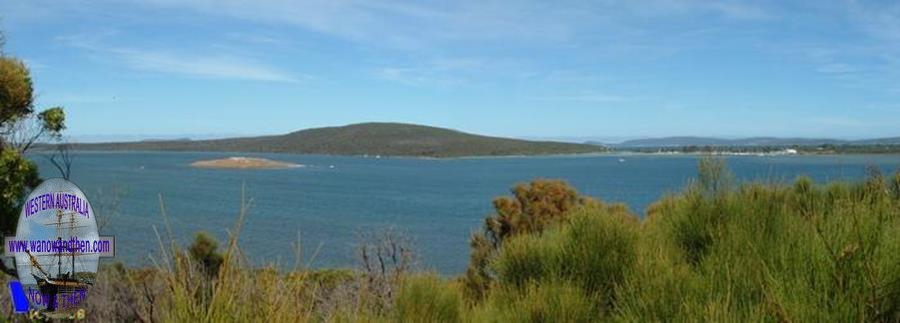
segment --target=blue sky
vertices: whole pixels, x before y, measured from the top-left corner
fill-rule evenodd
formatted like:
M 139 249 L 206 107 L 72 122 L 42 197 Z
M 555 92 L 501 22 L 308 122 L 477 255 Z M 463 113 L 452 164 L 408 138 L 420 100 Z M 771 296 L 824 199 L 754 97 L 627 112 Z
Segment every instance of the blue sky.
M 493 135 L 534 138 L 626 138 L 670 135 L 848 137 L 900 136 L 900 4 L 848 1 L 797 1 L 726 2 L 665 0 L 572 2 L 552 1 L 322 1 L 300 2 L 273 0 L 241 1 L 160 0 L 144 1 L 0 1 L 0 26 L 7 36 L 5 52 L 23 59 L 31 66 L 41 107 L 60 105 L 66 107 L 70 135 L 77 139 L 270 134 L 374 120 L 419 123 Z

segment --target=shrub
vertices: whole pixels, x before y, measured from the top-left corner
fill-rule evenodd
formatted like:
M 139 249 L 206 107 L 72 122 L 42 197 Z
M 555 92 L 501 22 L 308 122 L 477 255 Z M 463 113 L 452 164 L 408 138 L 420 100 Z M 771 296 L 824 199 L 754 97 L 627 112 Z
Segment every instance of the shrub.
M 898 255 L 897 236 L 900 212 L 897 202 L 889 198 L 884 178 L 873 172 L 869 179 L 856 183 L 831 183 L 824 187 L 817 186 L 810 179 L 801 177 L 791 186 L 751 183 L 743 184 L 736 190 L 719 191 L 715 194 L 700 194 L 696 188 L 663 199 L 648 210 L 649 216 L 642 229 L 641 255 L 635 270 L 627 274 L 625 287 L 619 289 L 619 319 L 640 321 L 657 320 L 766 321 L 896 321 L 898 314 L 897 307 Z
M 516 237 L 504 245 L 492 266 L 497 274 L 498 282 L 501 286 L 522 287 L 534 282 L 545 282 L 564 281 L 578 288 L 585 296 L 598 302 L 597 308 L 605 308 L 614 306 L 615 288 L 622 282 L 626 272 L 632 269 L 636 259 L 637 226 L 631 215 L 624 213 L 614 213 L 603 207 L 595 206 L 575 210 L 569 216 L 569 221 L 543 233 Z
M 531 282 L 521 288 L 502 288 L 492 291 L 484 305 L 473 310 L 472 321 L 478 322 L 597 322 L 601 317 L 592 299 L 584 295 L 581 289 L 566 281 L 545 282 Z
M 460 322 L 461 296 L 453 286 L 432 275 L 414 276 L 405 279 L 401 285 L 394 307 L 394 319 L 398 322 Z
M 471 249 L 470 262 L 466 272 L 465 282 L 467 299 L 476 300 L 481 299 L 493 279 L 493 274 L 489 271 L 488 265 L 497 250 L 505 240 L 516 235 L 542 232 L 546 228 L 564 220 L 569 210 L 582 206 L 597 203 L 591 199 L 580 196 L 577 191 L 564 182 L 557 180 L 535 180 L 528 184 L 519 184 L 512 189 L 513 197 L 501 197 L 494 200 L 493 204 L 496 213 L 486 218 L 483 231 L 472 236 L 470 244 Z
M 218 252 L 218 241 L 208 233 L 202 231 L 195 234 L 195 239 L 191 246 L 188 248 L 188 252 L 192 259 L 200 264 L 205 272 L 209 275 L 216 275 L 224 259 L 223 255 Z
M 698 169 L 698 181 L 697 183 L 702 191 L 707 194 L 714 195 L 727 190 L 731 188 L 734 178 L 732 174 L 728 168 L 724 159 L 712 157 L 704 157 L 699 160 Z
M 361 247 L 373 262 L 356 270 L 313 271 L 302 268 L 286 275 L 273 266 L 258 268 L 246 266 L 236 255 L 237 224 L 215 278 L 204 274 L 198 260 L 216 250 L 215 244 L 202 239 L 187 251 L 174 247 L 159 267 L 144 270 L 105 265 L 88 305 L 92 317 L 102 321 L 180 321 L 203 322 L 236 321 L 422 322 L 478 322 L 715 321 L 844 322 L 849 321 L 900 322 L 900 201 L 893 194 L 897 174 L 889 180 L 874 173 L 867 181 L 817 184 L 803 177 L 790 184 L 747 183 L 709 193 L 696 184 L 679 193 L 666 196 L 649 208 L 647 217 L 639 222 L 622 206 L 580 201 L 535 229 L 525 229 L 504 237 L 494 250 L 493 238 L 473 239 L 484 251 L 489 286 L 479 301 L 463 304 L 467 281 L 446 281 L 432 275 L 421 275 L 376 259 L 405 254 L 404 249 L 393 243 L 367 243 Z M 372 293 L 372 286 L 378 286 L 389 293 Z
M 890 183 L 890 191 L 892 196 L 894 200 L 900 200 L 900 170 L 897 170 L 892 177 Z

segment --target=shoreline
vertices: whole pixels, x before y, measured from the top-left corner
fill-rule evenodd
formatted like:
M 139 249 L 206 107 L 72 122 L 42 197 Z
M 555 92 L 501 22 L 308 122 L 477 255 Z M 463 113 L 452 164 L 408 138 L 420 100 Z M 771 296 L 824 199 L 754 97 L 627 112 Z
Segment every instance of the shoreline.
M 312 154 L 281 152 L 237 152 L 190 150 L 81 150 L 75 149 L 74 152 L 90 154 L 104 154 L 115 153 L 128 154 L 151 153 L 168 153 L 175 154 L 190 153 L 217 154 L 223 155 L 240 153 L 246 156 L 277 155 L 297 156 L 340 157 L 366 159 L 399 159 L 433 160 L 482 159 L 529 158 L 590 157 L 621 156 L 670 156 L 674 157 L 681 156 L 704 156 L 709 155 L 727 157 L 731 156 L 742 157 L 768 157 L 839 156 L 893 156 L 900 155 L 900 152 L 888 152 L 884 153 L 874 152 L 856 152 L 848 153 L 826 152 L 819 153 L 799 152 L 795 154 L 770 154 L 720 152 L 715 153 L 693 152 L 650 152 L 628 151 L 617 151 L 586 153 L 560 154 L 512 155 L 481 155 L 444 157 L 397 155 L 381 155 L 377 158 L 373 155 Z M 51 151 L 36 150 L 28 155 L 53 153 Z M 264 159 L 264 157 L 247 157 Z M 302 167 L 307 165 L 299 165 Z

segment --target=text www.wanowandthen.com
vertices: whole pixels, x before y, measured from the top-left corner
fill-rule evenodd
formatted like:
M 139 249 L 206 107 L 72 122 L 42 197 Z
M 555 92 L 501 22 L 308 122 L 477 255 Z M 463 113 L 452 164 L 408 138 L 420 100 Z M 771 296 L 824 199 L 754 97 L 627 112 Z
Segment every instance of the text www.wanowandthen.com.
M 23 240 L 11 239 L 7 240 L 7 252 L 14 253 L 23 253 L 27 252 L 34 253 L 67 253 L 71 252 L 88 253 L 110 253 L 114 249 L 110 240 L 101 238 L 96 240 L 90 239 L 79 239 L 75 236 L 67 240 Z

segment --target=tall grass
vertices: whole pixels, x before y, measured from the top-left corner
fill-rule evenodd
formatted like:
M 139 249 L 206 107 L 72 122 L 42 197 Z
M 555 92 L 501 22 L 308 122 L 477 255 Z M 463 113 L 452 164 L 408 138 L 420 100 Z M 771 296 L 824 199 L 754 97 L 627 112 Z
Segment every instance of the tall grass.
M 249 209 L 249 203 L 242 195 L 240 212 L 234 225 L 229 231 L 229 238 L 220 254 L 215 242 L 207 235 L 199 234 L 198 238 L 190 248 L 181 247 L 171 236 L 168 217 L 160 199 L 167 234 L 159 234 L 159 254 L 153 257 L 155 267 L 141 269 L 124 267 L 120 265 L 103 266 L 99 281 L 88 299 L 90 318 L 100 321 L 177 322 L 302 322 L 350 320 L 357 321 L 369 313 L 364 305 L 379 302 L 372 293 L 364 292 L 364 282 L 370 282 L 363 273 L 350 270 L 312 270 L 297 264 L 292 271 L 284 272 L 273 264 L 260 267 L 250 265 L 239 248 L 240 231 Z M 299 260 L 302 256 L 299 243 L 295 248 Z M 219 259 L 215 263 L 208 259 Z
M 523 286 L 516 287 L 508 286 L 501 286 L 493 290 L 483 304 L 472 309 L 464 321 L 483 322 L 595 322 L 601 317 L 597 310 L 597 304 L 595 299 L 584 294 L 583 290 L 568 281 L 546 281 L 530 281 Z
M 521 289 L 525 292 L 532 288 L 566 282 L 568 287 L 577 287 L 591 303 L 592 307 L 590 312 L 598 312 L 605 309 L 614 302 L 615 288 L 632 268 L 636 260 L 637 223 L 628 213 L 612 211 L 600 204 L 575 210 L 571 213 L 568 221 L 540 234 L 519 236 L 505 243 L 500 253 L 492 264 L 498 276 L 498 284 L 503 287 Z
M 462 299 L 459 288 L 435 276 L 429 275 L 422 276 L 412 276 L 405 279 L 399 292 L 391 319 L 396 321 L 411 322 L 459 322 L 462 315 L 461 311 Z
M 476 321 L 766 321 L 789 322 L 900 321 L 900 206 L 898 173 L 888 178 L 874 171 L 865 181 L 818 184 L 803 176 L 791 184 L 763 183 L 735 183 L 723 162 L 705 159 L 700 163 L 698 181 L 677 194 L 668 195 L 650 207 L 646 219 L 639 221 L 629 213 L 615 212 L 602 205 L 588 205 L 573 211 L 558 226 L 540 233 L 518 236 L 505 242 L 491 263 L 497 277 L 485 301 L 476 305 L 469 319 Z
M 89 318 L 100 321 L 241 322 L 545 322 L 647 321 L 900 322 L 900 173 L 886 176 L 874 171 L 863 181 L 816 183 L 804 176 L 791 183 L 735 183 L 724 162 L 706 159 L 700 164 L 698 180 L 678 193 L 665 196 L 651 206 L 641 221 L 621 205 L 595 202 L 575 204 L 539 229 L 508 236 L 478 257 L 486 273 L 483 292 L 474 302 L 467 294 L 471 281 L 466 277 L 449 278 L 411 271 L 407 262 L 385 263 L 385 259 L 404 259 L 410 250 L 397 238 L 385 235 L 378 242 L 361 246 L 362 261 L 356 270 L 312 270 L 299 266 L 289 273 L 277 270 L 275 266 L 254 267 L 241 256 L 238 239 L 247 208 L 244 204 L 222 252 L 222 260 L 213 274 L 209 270 L 209 261 L 198 260 L 198 254 L 208 255 L 211 243 L 202 248 L 185 248 L 163 238 L 156 267 L 140 269 L 106 265 L 89 300 Z
M 664 198 L 651 207 L 643 224 L 642 258 L 647 258 L 620 289 L 619 313 L 615 316 L 626 320 L 693 319 L 740 321 L 874 321 L 894 322 L 900 320 L 900 284 L 900 203 L 881 175 L 873 175 L 867 180 L 855 183 L 839 182 L 817 185 L 808 178 L 800 178 L 792 185 L 748 183 L 736 188 L 710 192 L 699 186 L 690 187 L 683 193 Z

